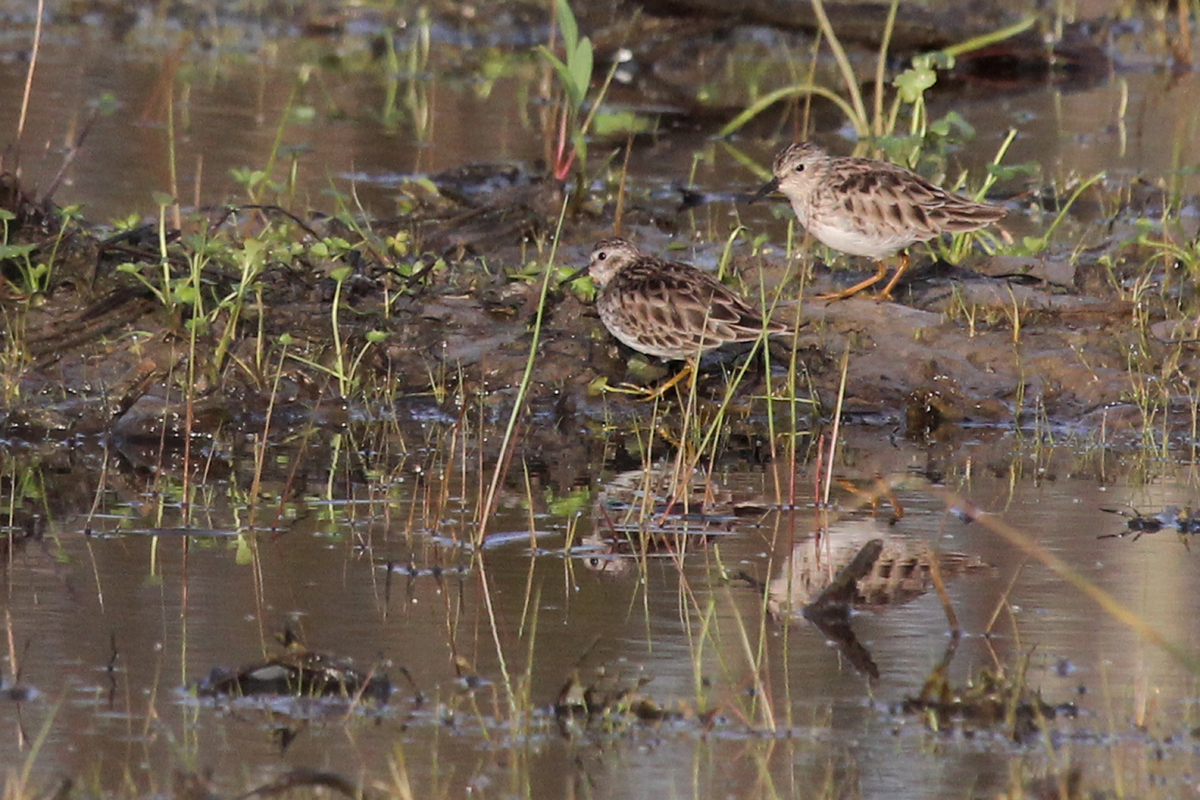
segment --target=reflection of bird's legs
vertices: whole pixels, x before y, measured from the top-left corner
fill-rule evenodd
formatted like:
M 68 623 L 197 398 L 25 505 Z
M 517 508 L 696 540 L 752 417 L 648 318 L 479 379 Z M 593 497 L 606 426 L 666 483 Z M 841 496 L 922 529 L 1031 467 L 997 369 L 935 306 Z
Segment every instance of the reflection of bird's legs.
M 891 482 L 881 476 L 876 476 L 872 491 L 862 490 L 849 481 L 843 478 L 838 478 L 837 482 L 845 489 L 866 503 L 870 503 L 873 514 L 878 514 L 880 497 L 886 497 L 893 510 L 893 515 L 890 522 L 894 523 L 904 517 L 904 510 L 892 488 Z
M 901 257 L 901 261 L 899 266 L 891 279 L 882 291 L 878 296 L 878 300 L 889 300 L 891 296 L 891 292 L 903 273 L 905 272 L 909 265 L 910 261 L 908 253 L 904 252 Z
M 893 509 L 892 523 L 893 523 L 904 517 L 904 510 L 898 498 L 893 490 L 890 482 L 881 477 L 876 477 L 877 486 L 887 498 Z
M 950 601 L 941 573 L 939 553 L 932 551 L 930 561 L 930 577 L 941 601 L 952 633 L 956 639 L 961 633 L 961 628 L 956 614 Z

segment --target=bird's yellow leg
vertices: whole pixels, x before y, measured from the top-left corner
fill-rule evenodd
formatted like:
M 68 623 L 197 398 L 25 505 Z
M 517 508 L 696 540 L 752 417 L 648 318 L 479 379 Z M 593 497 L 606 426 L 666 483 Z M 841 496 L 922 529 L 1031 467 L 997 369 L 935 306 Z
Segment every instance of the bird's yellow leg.
M 876 284 L 886 275 L 887 267 L 883 260 L 877 263 L 877 273 L 873 276 L 864 280 L 857 284 L 843 291 L 817 295 L 816 299 L 830 301 L 838 300 L 847 298 L 859 292 Z
M 674 376 L 655 389 L 650 391 L 644 399 L 648 401 L 657 399 L 661 397 L 669 390 L 680 384 L 683 380 L 690 377 L 695 370 L 695 367 L 691 360 L 687 360 L 683 368 Z
M 900 264 L 892 278 L 878 296 L 878 300 L 889 300 L 891 296 L 891 292 L 901 276 L 909 266 L 910 261 L 908 253 L 906 252 L 902 254 Z
M 695 368 L 689 359 L 678 373 L 655 388 L 640 387 L 629 384 L 621 384 L 617 386 L 606 386 L 604 391 L 641 396 L 641 400 L 648 401 L 659 399 L 668 391 L 690 376 Z

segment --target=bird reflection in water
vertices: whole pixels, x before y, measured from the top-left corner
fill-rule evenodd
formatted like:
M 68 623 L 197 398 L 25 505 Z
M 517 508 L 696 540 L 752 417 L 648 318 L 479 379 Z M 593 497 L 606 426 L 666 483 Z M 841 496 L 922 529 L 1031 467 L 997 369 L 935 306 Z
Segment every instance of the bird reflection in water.
M 629 470 L 618 474 L 601 489 L 594 505 L 592 529 L 572 551 L 589 568 L 610 579 L 627 575 L 643 558 L 679 557 L 698 544 L 705 543 L 713 537 L 735 533 L 734 519 L 737 515 L 731 493 L 700 470 L 682 478 L 677 476 L 674 461 L 657 463 L 646 469 Z
M 934 551 L 924 539 L 897 535 L 873 519 L 845 519 L 838 522 L 812 536 L 796 542 L 777 575 L 766 587 L 769 611 L 778 618 L 801 618 L 813 624 L 835 643 L 847 659 L 860 671 L 872 678 L 878 677 L 878 668 L 850 626 L 851 611 L 878 611 L 904 604 L 926 593 L 938 580 L 987 567 L 980 559 L 965 554 Z M 952 628 L 957 626 L 947 608 Z

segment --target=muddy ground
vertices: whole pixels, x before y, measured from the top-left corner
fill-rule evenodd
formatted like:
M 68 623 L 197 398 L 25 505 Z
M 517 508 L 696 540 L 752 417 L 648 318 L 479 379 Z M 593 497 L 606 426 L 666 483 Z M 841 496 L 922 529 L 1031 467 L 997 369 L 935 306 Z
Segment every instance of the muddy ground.
M 4 435 L 28 438 L 110 430 L 119 436 L 148 437 L 214 432 L 221 428 L 258 430 L 273 398 L 275 413 L 321 426 L 389 415 L 397 399 L 423 397 L 454 415 L 464 405 L 481 404 L 497 417 L 507 414 L 526 365 L 541 287 L 540 275 L 516 276 L 535 248 L 526 231 L 515 232 L 483 262 L 469 256 L 387 263 L 371 259 L 371 243 L 360 240 L 353 273 L 342 288 L 348 312 L 341 315 L 341 338 L 350 352 L 362 351 L 369 331 L 386 331 L 385 342 L 365 349 L 360 396 L 338 397 L 338 384 L 321 370 L 292 359 L 279 360 L 281 335 L 294 338 L 293 352 L 329 365 L 332 345 L 330 308 L 336 286 L 328 264 L 304 259 L 268 265 L 262 276 L 262 305 L 243 315 L 225 370 L 207 375 L 220 327 L 197 337 L 193 393 L 186 391 L 191 340 L 179 312 L 168 312 L 143 282 L 113 264 L 137 263 L 150 281 L 158 270 L 157 235 L 148 230 L 141 241 L 104 242 L 84 226 L 73 225 L 58 246 L 60 264 L 52 290 L 33 299 L 10 297 L 8 393 Z M 802 301 L 796 395 L 815 401 L 801 417 L 828 421 L 838 394 L 843 354 L 848 354 L 844 408 L 846 418 L 926 434 L 947 423 L 1072 426 L 1091 432 L 1138 430 L 1155 408 L 1178 401 L 1185 428 L 1193 377 L 1185 337 L 1163 328 L 1164 312 L 1139 306 L 1068 265 L 998 256 L 961 270 L 932 262 L 913 270 L 892 303 L 865 295 L 838 302 Z M 646 361 L 617 344 L 604 330 L 585 298 L 552 286 L 529 396 L 530 414 L 566 427 L 651 414 L 651 404 L 598 388 L 601 383 L 652 383 L 675 367 Z M 815 275 L 802 289 L 807 297 L 857 278 L 858 272 L 805 258 L 790 263 L 778 251 L 733 259 L 733 272 L 751 297 L 761 274 L 767 296 L 780 293 L 775 313 L 791 320 L 805 267 Z M 52 248 L 45 211 L 10 191 L 5 206 L 24 222 L 17 238 Z M 565 268 L 583 264 L 591 241 L 604 232 L 592 219 L 568 227 L 558 259 Z M 763 416 L 764 369 L 756 360 L 736 395 L 738 416 Z M 706 358 L 701 395 L 716 400 L 743 351 Z M 236 281 L 235 265 L 214 260 L 204 274 L 215 295 Z M 783 398 L 789 347 L 777 341 L 772 348 L 774 395 Z M 261 225 L 263 212 L 245 211 L 230 243 Z M 178 241 L 170 249 L 180 271 L 189 250 Z M 294 241 L 313 244 L 311 234 L 293 225 Z M 661 232 L 647 228 L 642 240 L 663 239 Z M 1137 395 L 1139 384 L 1165 387 Z
M 35 292 L 20 290 L 22 253 L 2 262 L 10 287 L 6 304 L 2 435 L 28 439 L 110 431 L 120 438 L 155 440 L 223 430 L 262 430 L 268 409 L 291 424 L 341 425 L 352 419 L 386 418 L 413 403 L 453 416 L 472 406 L 499 420 L 507 416 L 528 360 L 545 264 L 563 197 L 573 191 L 554 266 L 560 271 L 581 265 L 592 242 L 618 228 L 650 249 L 712 265 L 722 246 L 690 225 L 687 206 L 735 207 L 738 195 L 665 194 L 637 183 L 585 191 L 519 165 L 461 165 L 401 191 L 408 199 L 401 216 L 360 218 L 351 225 L 301 207 L 201 208 L 159 237 L 156 223 L 116 236 L 79 218 L 61 227 L 52 197 L 7 175 L 0 206 L 13 214 L 8 243 L 34 246 L 32 260 L 54 258 L 51 285 Z M 1137 220 L 1193 207 L 1195 199 L 1171 197 L 1158 184 L 1111 180 L 1094 186 L 1070 211 L 1065 238 L 1039 256 L 975 253 L 957 267 L 938 261 L 923 247 L 891 303 L 865 296 L 832 304 L 801 299 L 857 280 L 871 265 L 841 258 L 826 265 L 821 248 L 804 247 L 789 261 L 777 235 L 751 246 L 744 238 L 732 248 L 731 281 L 749 296 L 779 299 L 775 313 L 805 321 L 795 348 L 801 417 L 815 426 L 832 418 L 846 356 L 845 418 L 922 436 L 948 425 L 1043 426 L 1137 442 L 1151 420 L 1167 434 L 1192 432 L 1196 379 L 1186 322 L 1191 299 L 1185 264 L 1138 240 Z M 629 396 L 602 391 L 602 384 L 652 383 L 675 367 L 650 364 L 614 343 L 583 297 L 561 288 L 550 287 L 528 398 L 529 419 L 565 431 L 650 416 L 653 408 Z M 173 281 L 184 276 L 201 231 L 217 243 L 202 275 L 209 310 L 236 286 L 246 242 L 267 235 L 293 246 L 291 258 L 273 250 L 239 319 L 220 312 L 192 338 L 186 304 L 168 308 L 151 288 L 162 283 L 164 245 Z M 1003 183 L 992 199 L 1004 204 L 1019 236 L 1043 231 L 1072 189 L 1018 177 Z M 638 18 L 637 58 L 671 60 L 663 45 L 681 31 L 720 51 L 711 16 L 679 16 Z M 756 362 L 735 394 L 735 417 L 754 429 L 766 414 L 764 368 Z M 1048 71 L 1006 71 L 1003 80 L 1097 80 L 1112 63 L 1103 57 Z M 708 358 L 700 395 L 715 400 L 743 355 L 733 351 Z M 337 295 L 345 306 L 337 322 L 344 352 L 361 358 L 350 384 L 331 377 L 335 347 L 330 310 Z M 785 398 L 789 347 L 772 347 L 771 394 Z M 318 258 L 312 246 L 329 235 L 346 239 L 348 251 Z M 686 109 L 690 125 L 713 130 L 732 113 L 704 114 Z M 477 30 L 460 9 L 441 8 L 437 18 L 466 32 Z M 632 137 L 613 146 L 614 161 L 651 143 Z M 1071 30 L 1094 57 L 1101 37 L 1078 25 Z M 591 32 L 601 45 L 613 38 L 612 15 Z M 978 63 L 956 77 L 974 85 Z M 548 20 L 536 14 L 530 28 L 543 32 Z M 1022 59 L 1029 53 L 1014 46 L 1003 58 Z M 646 84 L 643 103 L 662 101 Z M 385 243 L 397 234 L 407 243 L 399 250 Z M 504 17 L 515 31 L 525 16 Z M 338 268 L 350 269 L 339 289 Z

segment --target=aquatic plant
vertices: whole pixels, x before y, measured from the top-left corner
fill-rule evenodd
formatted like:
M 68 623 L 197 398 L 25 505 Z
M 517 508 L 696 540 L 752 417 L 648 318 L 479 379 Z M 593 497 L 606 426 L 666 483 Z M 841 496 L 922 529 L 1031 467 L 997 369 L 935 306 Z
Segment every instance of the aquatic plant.
M 1018 34 L 1031 26 L 1035 19 L 1030 17 L 1004 29 L 935 52 L 919 54 L 890 82 L 894 89 L 890 108 L 885 114 L 884 103 L 887 52 L 898 6 L 897 1 L 891 4 L 877 59 L 872 110 L 869 115 L 860 86 L 842 46 L 825 13 L 822 0 L 814 0 L 813 6 L 821 26 L 822 38 L 832 51 L 843 81 L 845 96 L 832 89 L 807 81 L 774 91 L 754 102 L 719 132 L 719 136 L 728 136 L 779 100 L 791 97 L 813 95 L 829 99 L 842 110 L 859 139 L 858 153 L 868 149 L 886 152 L 890 160 L 916 170 L 920 161 L 933 161 L 937 172 L 944 172 L 948 153 L 956 143 L 974 137 L 974 129 L 958 112 L 952 111 L 936 121 L 929 118 L 925 97 L 937 82 L 938 71 L 952 68 L 957 56 Z M 956 263 L 976 241 L 984 241 L 991 252 L 998 248 L 995 235 L 986 231 L 972 231 L 951 236 L 949 245 L 935 243 L 941 257 Z M 1006 169 L 1009 177 L 1024 168 L 1001 168 L 1001 162 L 1017 131 L 1012 130 L 1001 145 L 980 188 L 972 193 L 978 202 Z M 964 173 L 953 188 L 959 189 L 967 180 Z
M 955 127 L 969 128 L 959 115 L 951 113 L 935 124 L 928 119 L 924 99 L 925 93 L 936 84 L 938 70 L 951 68 L 957 56 L 1014 36 L 1031 27 L 1036 21 L 1036 17 L 1029 17 L 1013 25 L 935 52 L 916 55 L 909 66 L 891 81 L 895 91 L 890 109 L 886 115 L 883 111 L 887 54 L 899 1 L 892 1 L 876 60 L 875 87 L 872 110 L 868 112 L 862 89 L 842 45 L 825 12 L 823 0 L 813 0 L 823 40 L 830 48 L 844 85 L 842 92 L 814 83 L 811 79 L 775 90 L 753 102 L 718 132 L 719 137 L 730 136 L 775 103 L 791 97 L 818 96 L 833 102 L 842 112 L 860 140 L 873 142 L 877 147 L 894 134 L 905 115 L 909 121 L 909 136 L 921 141 L 931 131 L 944 137 Z
M 141 265 L 128 261 L 117 266 L 118 271 L 131 275 L 150 291 L 157 300 L 169 313 L 174 314 L 180 305 L 193 303 L 198 297 L 196 290 L 198 279 L 194 271 L 186 275 L 177 277 L 173 271 L 167 242 L 169 227 L 167 223 L 167 212 L 175 203 L 175 197 L 161 192 L 154 192 L 154 200 L 158 210 L 158 223 L 155 229 L 158 249 L 159 282 L 155 282 L 143 274 Z
M 578 24 L 567 0 L 556 0 L 554 8 L 563 41 L 566 62 L 562 61 L 547 47 L 539 46 L 538 50 L 555 71 L 566 97 L 560 104 L 557 138 L 552 173 L 557 180 L 565 180 L 578 156 L 581 163 L 586 163 L 587 148 L 586 133 L 588 120 L 579 121 L 592 77 L 594 62 L 593 47 L 589 37 L 579 37 Z
M 0 243 L 0 262 L 8 262 L 16 268 L 17 279 L 7 279 L 14 289 L 29 299 L 39 293 L 44 293 L 49 290 L 51 284 L 53 257 L 47 261 L 36 261 L 31 257 L 41 246 L 36 243 L 26 243 L 20 244 L 10 243 L 9 226 L 16 218 L 14 214 L 6 209 L 0 209 L 0 225 L 4 231 Z
M 1103 181 L 1106 177 L 1106 173 L 1101 172 L 1095 174 L 1088 178 L 1079 182 L 1066 202 L 1061 204 L 1053 221 L 1042 235 L 1034 237 L 1027 236 L 1023 238 L 1019 246 L 1013 248 L 1014 253 L 1020 255 L 1038 255 L 1044 251 L 1054 233 L 1063 222 L 1074 204 L 1085 191 Z
M 587 138 L 592 128 L 602 120 L 611 129 L 635 130 L 640 122 L 627 114 L 606 115 L 600 114 L 601 104 L 618 66 L 615 60 L 600 88 L 590 98 L 588 94 L 594 70 L 594 56 L 593 45 L 588 37 L 579 35 L 578 24 L 567 0 L 555 0 L 555 13 L 563 40 L 565 60 L 558 58 L 549 47 L 539 46 L 538 51 L 553 69 L 565 96 L 559 99 L 553 158 L 552 173 L 557 180 L 566 180 L 575 164 L 579 164 L 581 185 L 587 166 L 588 143 Z M 590 104 L 585 116 L 583 107 Z

